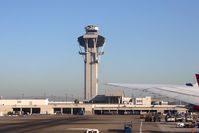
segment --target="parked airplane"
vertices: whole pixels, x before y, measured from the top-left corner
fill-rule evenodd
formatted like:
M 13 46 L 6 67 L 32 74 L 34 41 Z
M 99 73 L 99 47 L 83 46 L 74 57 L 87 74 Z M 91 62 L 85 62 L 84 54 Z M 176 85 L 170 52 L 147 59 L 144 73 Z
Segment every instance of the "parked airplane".
M 177 85 L 159 84 L 130 84 L 112 83 L 108 83 L 108 85 L 119 87 L 122 87 L 136 90 L 140 90 L 148 92 L 153 92 L 151 93 L 157 94 L 171 98 L 183 101 L 193 105 L 192 108 L 195 110 L 199 111 L 199 74 L 196 74 L 196 80 L 197 80 L 196 84 L 186 83 L 188 84 L 182 85 Z

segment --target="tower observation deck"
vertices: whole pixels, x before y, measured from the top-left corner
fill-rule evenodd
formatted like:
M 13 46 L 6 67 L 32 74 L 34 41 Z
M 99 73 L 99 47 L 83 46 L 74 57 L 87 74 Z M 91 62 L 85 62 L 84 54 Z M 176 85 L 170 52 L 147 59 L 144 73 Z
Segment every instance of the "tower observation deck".
M 103 49 L 105 41 L 105 39 L 103 36 L 99 35 L 98 34 L 99 27 L 93 25 L 89 25 L 85 27 L 85 29 L 86 33 L 78 38 L 79 46 L 80 46 L 80 50 L 79 54 L 83 56 L 85 66 L 84 71 L 84 98 L 85 100 L 89 100 L 94 97 L 98 94 L 98 65 L 100 60 L 100 56 L 104 54 Z

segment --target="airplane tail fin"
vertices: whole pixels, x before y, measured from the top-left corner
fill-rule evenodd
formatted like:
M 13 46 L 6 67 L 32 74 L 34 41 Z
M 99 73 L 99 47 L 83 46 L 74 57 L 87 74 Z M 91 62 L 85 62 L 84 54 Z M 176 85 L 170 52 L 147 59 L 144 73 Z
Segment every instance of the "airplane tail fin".
M 197 85 L 199 86 L 199 74 L 196 74 Z

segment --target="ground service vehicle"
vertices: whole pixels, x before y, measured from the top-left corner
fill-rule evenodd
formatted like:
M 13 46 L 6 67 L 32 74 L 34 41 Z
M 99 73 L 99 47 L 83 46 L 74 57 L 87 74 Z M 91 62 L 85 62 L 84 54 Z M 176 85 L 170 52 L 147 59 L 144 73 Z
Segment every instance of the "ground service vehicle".
M 189 116 L 186 117 L 186 122 L 193 122 L 193 118 L 191 115 Z
M 176 127 L 181 128 L 185 127 L 185 124 L 181 122 L 177 123 L 176 122 Z
M 176 116 L 175 121 L 178 122 L 182 122 L 183 120 L 184 119 L 180 116 Z
M 97 129 L 88 129 L 84 132 L 87 133 L 99 133 L 101 132 Z
M 168 122 L 175 122 L 175 117 L 173 116 L 166 116 L 165 121 Z
M 132 133 L 132 122 L 128 121 L 130 122 L 126 122 L 124 125 L 124 133 Z

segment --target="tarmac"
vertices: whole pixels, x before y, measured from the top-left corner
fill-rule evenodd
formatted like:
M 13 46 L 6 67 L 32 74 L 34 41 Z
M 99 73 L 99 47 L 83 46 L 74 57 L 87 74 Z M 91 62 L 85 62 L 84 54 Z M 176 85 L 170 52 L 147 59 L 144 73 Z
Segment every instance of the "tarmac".
M 139 115 L 87 115 L 83 116 L 61 115 L 36 115 L 34 116 L 6 116 L 0 117 L 0 133 L 84 133 L 85 129 L 88 128 L 98 129 L 100 132 L 105 133 L 124 133 L 124 123 L 127 122 L 132 121 L 132 133 L 191 133 L 192 129 L 190 128 L 176 128 L 176 123 L 174 122 L 144 122 L 140 120 Z

